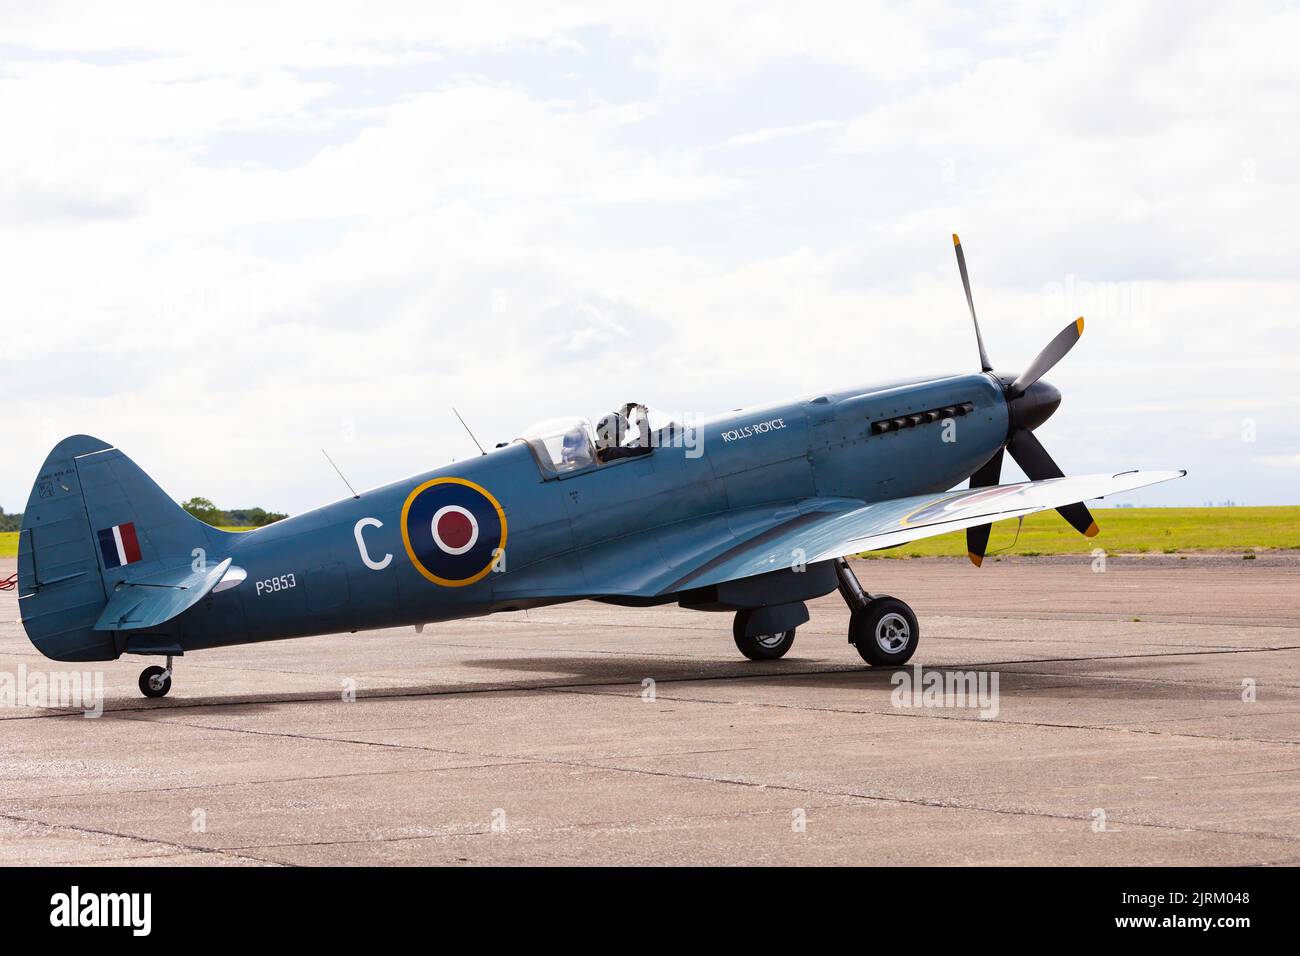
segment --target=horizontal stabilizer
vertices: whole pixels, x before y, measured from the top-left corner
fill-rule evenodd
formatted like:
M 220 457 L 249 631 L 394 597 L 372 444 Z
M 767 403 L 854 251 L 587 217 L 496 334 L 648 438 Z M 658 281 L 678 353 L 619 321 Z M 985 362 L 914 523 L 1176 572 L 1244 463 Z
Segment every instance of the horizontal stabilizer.
M 147 575 L 140 578 L 123 582 L 117 586 L 94 626 L 95 631 L 123 631 L 155 627 L 177 616 L 203 598 L 221 581 L 232 562 L 228 558 L 217 565 L 196 572 L 188 565 Z

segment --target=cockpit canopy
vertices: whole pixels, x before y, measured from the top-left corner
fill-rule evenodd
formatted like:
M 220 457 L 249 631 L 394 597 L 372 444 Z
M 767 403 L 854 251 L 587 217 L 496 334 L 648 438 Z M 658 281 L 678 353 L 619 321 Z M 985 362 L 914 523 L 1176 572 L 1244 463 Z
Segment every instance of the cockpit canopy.
M 627 403 L 615 413 L 625 421 L 627 427 L 616 432 L 608 427 L 609 414 L 603 419 L 608 423 L 604 434 L 597 436 L 589 419 L 582 417 L 567 417 L 550 419 L 526 428 L 517 440 L 529 445 L 545 477 L 555 477 L 639 455 L 649 454 L 659 443 L 660 434 L 675 427 L 671 417 L 641 404 Z
M 550 419 L 526 428 L 518 440 L 525 442 L 530 446 L 541 468 L 550 475 L 560 475 L 587 467 L 595 463 L 595 449 L 589 420 L 579 417 Z

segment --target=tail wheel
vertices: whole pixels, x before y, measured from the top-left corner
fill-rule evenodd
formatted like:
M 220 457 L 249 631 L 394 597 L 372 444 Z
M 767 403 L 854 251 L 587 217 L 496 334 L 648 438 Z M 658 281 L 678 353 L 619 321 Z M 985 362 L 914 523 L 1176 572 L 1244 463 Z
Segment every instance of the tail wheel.
M 736 646 L 745 657 L 751 660 L 774 660 L 783 657 L 793 644 L 797 628 L 768 634 L 745 636 L 751 611 L 743 610 L 736 614 L 733 625 L 733 636 Z
M 155 664 L 144 669 L 140 674 L 138 684 L 141 691 L 146 697 L 155 698 L 161 698 L 169 692 L 171 685 L 171 676 L 167 669 Z
M 887 596 L 877 596 L 862 608 L 854 612 L 851 617 L 849 639 L 866 662 L 874 666 L 898 666 L 907 662 L 913 655 L 919 642 L 919 626 L 915 615 L 909 606 L 900 600 Z

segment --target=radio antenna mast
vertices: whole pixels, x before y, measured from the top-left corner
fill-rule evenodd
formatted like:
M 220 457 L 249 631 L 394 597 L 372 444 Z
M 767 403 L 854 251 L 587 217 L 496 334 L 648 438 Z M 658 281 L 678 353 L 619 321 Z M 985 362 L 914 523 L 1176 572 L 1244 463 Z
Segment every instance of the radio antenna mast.
M 348 488 L 354 499 L 359 499 L 360 495 L 355 491 L 341 471 L 323 447 L 322 453 Z
M 453 407 L 451 409 L 476 445 L 482 455 L 486 455 L 486 452 L 457 410 Z

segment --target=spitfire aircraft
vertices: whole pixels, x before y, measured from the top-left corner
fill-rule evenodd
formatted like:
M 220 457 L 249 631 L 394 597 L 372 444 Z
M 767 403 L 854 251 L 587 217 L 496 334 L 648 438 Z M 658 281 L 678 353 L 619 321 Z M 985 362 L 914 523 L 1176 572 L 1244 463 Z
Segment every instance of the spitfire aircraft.
M 1183 476 L 1183 471 L 1129 471 L 1066 478 L 1034 434 L 1059 406 L 1061 393 L 1042 378 L 1080 339 L 1084 320 L 1071 321 L 1020 373 L 995 373 L 982 342 L 961 245 L 954 234 L 958 264 L 976 334 L 980 372 L 859 387 L 731 412 L 692 424 L 657 420 L 647 407 L 633 402 L 602 418 L 595 433 L 586 419 L 553 419 L 476 458 L 450 464 L 248 532 L 229 532 L 203 524 L 179 507 L 122 450 L 82 434 L 59 441 L 41 467 L 25 510 L 18 548 L 21 621 L 37 650 L 57 661 L 111 661 L 126 653 L 166 658 L 140 673 L 140 691 L 157 698 L 170 690 L 174 658 L 209 648 L 338 632 L 424 624 L 580 600 L 639 608 L 674 603 L 689 609 L 732 613 L 734 644 L 752 661 L 782 658 L 809 615 L 806 602 L 838 589 L 850 609 L 847 638 L 869 665 L 898 666 L 912 658 L 921 635 L 914 612 L 899 598 L 871 594 L 860 584 L 845 557 L 964 528 L 970 559 L 978 567 L 986 554 L 991 522 L 1055 508 L 1079 533 L 1095 536 L 1099 529 L 1084 501 Z M 1031 480 L 999 485 L 1004 453 L 1009 453 Z

